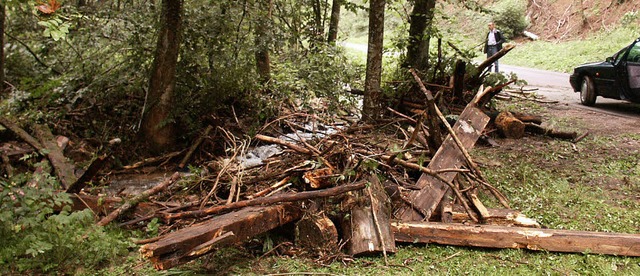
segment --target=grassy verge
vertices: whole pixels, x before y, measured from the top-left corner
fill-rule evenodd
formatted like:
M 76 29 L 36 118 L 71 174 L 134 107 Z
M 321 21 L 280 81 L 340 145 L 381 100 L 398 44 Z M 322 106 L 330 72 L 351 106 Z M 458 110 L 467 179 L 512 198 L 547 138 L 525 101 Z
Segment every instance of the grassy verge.
M 544 41 L 527 42 L 519 45 L 501 60 L 506 64 L 562 72 L 571 72 L 575 66 L 581 64 L 589 62 L 602 61 L 607 57 L 611 56 L 623 47 L 625 47 L 638 37 L 637 29 L 623 28 L 619 28 L 608 32 L 603 32 L 585 39 L 569 41 L 560 43 Z

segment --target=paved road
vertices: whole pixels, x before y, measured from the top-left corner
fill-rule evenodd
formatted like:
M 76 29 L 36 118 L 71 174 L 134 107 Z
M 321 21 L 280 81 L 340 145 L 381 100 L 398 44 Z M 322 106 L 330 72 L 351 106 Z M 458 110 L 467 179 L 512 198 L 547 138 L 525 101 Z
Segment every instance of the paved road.
M 634 104 L 622 101 L 606 99 L 601 97 L 597 97 L 596 105 L 592 107 L 588 107 L 580 104 L 579 94 L 574 92 L 569 83 L 569 74 L 521 67 L 512 66 L 501 64 L 500 69 L 505 72 L 513 72 L 517 74 L 519 78 L 526 80 L 528 84 L 527 88 L 538 89 L 536 92 L 551 101 L 557 101 L 562 104 L 566 104 L 570 106 L 613 115 L 640 119 L 640 104 Z M 366 53 L 368 45 L 344 42 L 342 46 Z
M 517 74 L 519 78 L 526 80 L 528 84 L 527 88 L 538 88 L 537 93 L 552 101 L 557 101 L 562 104 L 566 104 L 573 107 L 625 117 L 640 119 L 640 104 L 635 104 L 622 101 L 607 99 L 598 96 L 595 106 L 591 107 L 580 105 L 579 94 L 574 92 L 569 83 L 569 74 L 542 70 L 512 66 L 500 64 L 500 70 L 506 72 L 513 72 Z

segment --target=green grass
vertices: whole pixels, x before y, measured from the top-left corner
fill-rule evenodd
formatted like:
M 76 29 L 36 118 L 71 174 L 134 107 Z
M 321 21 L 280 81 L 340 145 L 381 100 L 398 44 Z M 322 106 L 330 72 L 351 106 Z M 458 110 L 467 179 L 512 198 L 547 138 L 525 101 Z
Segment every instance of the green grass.
M 507 55 L 500 60 L 506 64 L 562 72 L 571 72 L 575 66 L 581 64 L 589 62 L 604 61 L 605 58 L 614 54 L 623 47 L 625 47 L 638 37 L 638 29 L 618 28 L 610 32 L 604 32 L 584 39 L 580 39 L 559 43 L 548 41 L 539 41 L 523 43 L 519 45 Z

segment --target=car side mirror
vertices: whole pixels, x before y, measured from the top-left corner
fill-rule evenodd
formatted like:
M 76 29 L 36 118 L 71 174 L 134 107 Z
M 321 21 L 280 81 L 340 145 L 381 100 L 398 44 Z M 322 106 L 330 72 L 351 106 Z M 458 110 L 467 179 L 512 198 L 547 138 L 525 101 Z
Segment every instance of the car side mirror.
M 607 57 L 605 61 L 611 63 L 613 62 L 613 57 Z

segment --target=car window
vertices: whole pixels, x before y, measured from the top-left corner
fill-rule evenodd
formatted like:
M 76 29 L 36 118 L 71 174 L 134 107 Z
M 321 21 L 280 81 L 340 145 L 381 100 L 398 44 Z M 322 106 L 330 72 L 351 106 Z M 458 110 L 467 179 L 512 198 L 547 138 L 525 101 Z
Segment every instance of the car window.
M 627 56 L 626 61 L 631 62 L 640 62 L 640 43 L 637 43 L 633 45 L 633 46 L 630 50 L 628 55 Z
M 613 57 L 614 63 L 616 64 L 621 60 L 624 55 L 624 53 L 628 47 L 625 47 L 616 53 Z

